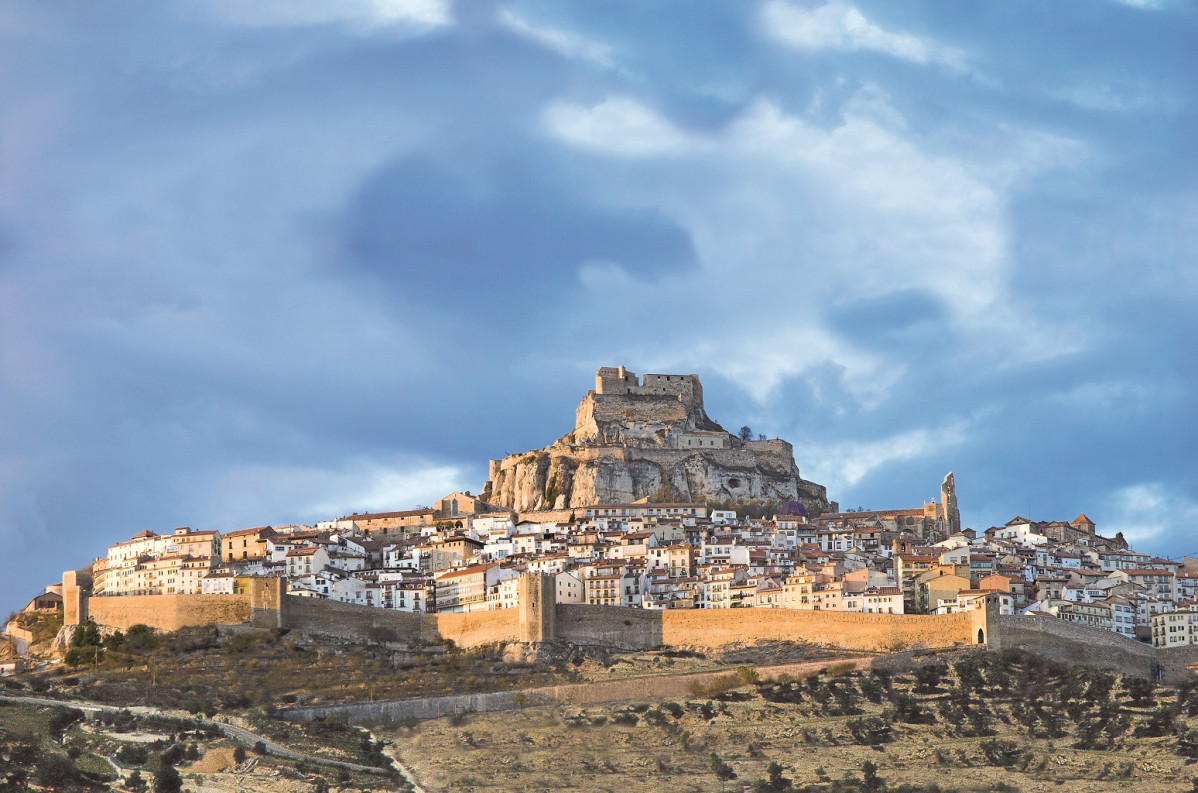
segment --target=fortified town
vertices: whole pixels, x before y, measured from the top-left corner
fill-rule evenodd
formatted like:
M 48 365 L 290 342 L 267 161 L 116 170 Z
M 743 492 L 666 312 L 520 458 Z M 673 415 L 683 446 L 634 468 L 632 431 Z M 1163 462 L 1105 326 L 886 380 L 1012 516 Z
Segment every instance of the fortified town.
M 189 625 L 246 623 L 360 637 L 381 626 L 400 636 L 437 636 L 467 646 L 496 642 L 603 644 L 614 648 L 697 647 L 793 638 L 871 650 L 980 644 L 993 648 L 1023 646 L 1057 657 L 1130 669 L 1162 678 L 1182 674 L 1189 655 L 1170 652 L 1198 644 L 1198 558 L 1173 561 L 1133 551 L 1120 535 L 1105 537 L 1084 513 L 1068 521 L 1016 518 L 982 530 L 962 527 L 952 472 L 940 483 L 938 497 L 918 505 L 867 511 L 840 511 L 821 485 L 801 479 L 790 443 L 728 432 L 705 413 L 702 387 L 696 375 L 648 374 L 642 379 L 623 368 L 604 367 L 578 407 L 574 430 L 543 449 L 492 461 L 482 493 L 452 492 L 425 509 L 341 516 L 313 525 L 139 532 L 31 599 L 26 611 L 63 611 L 62 647 L 75 626 L 90 618 L 104 630 L 143 624 L 166 631 Z M 6 633 L 22 653 L 29 639 L 14 620 Z

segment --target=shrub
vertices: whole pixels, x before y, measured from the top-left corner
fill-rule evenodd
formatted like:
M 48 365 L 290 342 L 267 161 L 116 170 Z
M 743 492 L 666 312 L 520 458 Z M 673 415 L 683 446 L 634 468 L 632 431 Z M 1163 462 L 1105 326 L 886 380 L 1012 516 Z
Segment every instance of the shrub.
M 778 762 L 772 761 L 767 767 L 767 779 L 758 781 L 755 787 L 756 793 L 782 793 L 793 789 L 793 781 L 782 776 L 783 768 Z
M 148 651 L 156 649 L 159 643 L 156 635 L 154 629 L 144 624 L 135 624 L 128 629 L 125 636 L 125 643 L 128 649 L 135 651 Z
M 1155 704 L 1155 684 L 1151 681 L 1143 678 L 1132 677 L 1124 679 L 1124 686 L 1129 695 L 1131 705 L 1139 707 L 1147 707 Z
M 741 666 L 736 669 L 736 673 L 743 685 L 751 685 L 757 683 L 760 678 L 760 676 L 756 669 L 750 666 Z
M 74 785 L 80 778 L 79 772 L 73 761 L 67 756 L 56 754 L 46 754 L 38 761 L 35 778 L 38 784 L 47 788 L 57 789 Z
M 234 749 L 233 757 L 235 763 L 239 765 L 245 762 L 246 758 L 246 752 L 243 746 L 237 745 Z
M 933 663 L 921 666 L 915 669 L 914 673 L 916 680 L 916 691 L 919 693 L 931 693 L 935 691 L 948 668 L 943 663 Z
M 724 761 L 716 754 L 712 752 L 711 759 L 711 767 L 717 778 L 723 781 L 729 781 L 738 777 L 733 768 Z
M 892 729 L 890 723 L 881 718 L 874 716 L 868 716 L 858 719 L 849 720 L 846 725 L 854 739 L 857 743 L 866 746 L 874 746 L 889 742 L 893 739 Z
M 127 744 L 120 747 L 115 754 L 115 759 L 123 766 L 133 766 L 144 765 L 148 758 L 148 753 L 144 746 Z
M 154 787 L 153 786 L 154 793 L 179 793 L 182 788 L 182 779 L 178 771 L 173 766 L 164 766 L 155 774 Z
M 988 739 L 980 742 L 979 747 L 989 763 L 996 766 L 1007 768 L 1015 765 L 1025 758 L 1026 751 L 1013 741 L 1002 739 Z
M 1198 728 L 1190 728 L 1182 730 L 1178 734 L 1175 750 L 1179 755 L 1189 758 L 1198 758 Z
M 258 741 L 252 746 L 252 751 L 259 756 L 263 756 L 267 754 L 267 747 L 263 741 Z

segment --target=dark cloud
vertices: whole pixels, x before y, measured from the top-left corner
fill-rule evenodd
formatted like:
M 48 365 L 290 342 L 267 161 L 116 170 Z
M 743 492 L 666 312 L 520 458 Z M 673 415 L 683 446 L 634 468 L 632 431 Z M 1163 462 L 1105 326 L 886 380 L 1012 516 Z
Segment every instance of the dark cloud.
M 350 207 L 345 232 L 347 258 L 391 287 L 409 305 L 424 305 L 450 314 L 479 316 L 504 296 L 514 294 L 531 305 L 553 304 L 576 287 L 578 270 L 584 264 L 599 262 L 618 265 L 639 280 L 651 281 L 662 275 L 694 268 L 694 251 L 686 231 L 656 212 L 606 209 L 592 204 L 579 186 L 560 183 L 552 156 L 535 161 L 498 156 L 475 170 L 461 162 L 445 165 L 416 160 L 399 162 L 370 178 Z

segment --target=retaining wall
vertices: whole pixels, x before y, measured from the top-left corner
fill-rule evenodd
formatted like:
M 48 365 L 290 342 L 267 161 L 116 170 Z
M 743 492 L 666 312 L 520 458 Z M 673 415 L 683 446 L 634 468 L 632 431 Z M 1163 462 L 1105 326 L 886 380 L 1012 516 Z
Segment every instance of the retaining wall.
M 408 718 L 424 720 L 468 712 L 495 712 L 527 707 L 555 704 L 581 705 L 662 698 L 694 696 L 696 687 L 713 683 L 718 679 L 737 674 L 733 669 L 689 674 L 657 675 L 528 689 L 522 692 L 508 691 L 337 705 L 302 706 L 277 712 L 282 718 L 295 721 L 310 721 L 332 716 L 354 723 L 393 722 Z M 850 663 L 860 669 L 869 668 L 872 657 L 839 661 L 823 661 L 755 667 L 763 679 L 784 674 L 799 677 L 837 663 Z

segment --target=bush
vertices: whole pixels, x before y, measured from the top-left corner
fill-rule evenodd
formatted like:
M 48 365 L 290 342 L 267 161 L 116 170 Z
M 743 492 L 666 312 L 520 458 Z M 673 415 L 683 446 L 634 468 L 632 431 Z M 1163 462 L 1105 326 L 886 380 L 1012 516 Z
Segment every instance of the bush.
M 716 754 L 712 752 L 711 759 L 711 767 L 717 778 L 723 781 L 729 781 L 738 777 L 733 768 L 724 761 Z
M 989 739 L 980 742 L 979 747 L 989 763 L 996 766 L 1008 768 L 1017 764 L 1025 758 L 1026 751 L 1013 741 L 1002 739 Z
M 868 716 L 858 719 L 849 720 L 846 725 L 857 743 L 866 746 L 874 746 L 889 742 L 894 739 L 890 723 L 881 718 L 874 716 Z
M 123 766 L 135 766 L 144 765 L 148 759 L 148 753 L 144 746 L 136 745 L 122 745 L 115 754 L 115 759 Z
M 128 629 L 125 636 L 125 644 L 128 649 L 134 651 L 147 651 L 157 649 L 159 642 L 154 629 L 144 624 L 135 624 Z
M 768 778 L 764 780 L 759 780 L 755 786 L 756 793 L 782 793 L 793 789 L 793 781 L 782 776 L 783 768 L 778 762 L 772 761 L 767 767 L 767 772 Z
M 1124 686 L 1129 695 L 1131 705 L 1139 707 L 1149 707 L 1155 703 L 1155 684 L 1151 681 L 1143 678 L 1132 677 L 1124 679 Z
M 47 788 L 57 789 L 71 786 L 80 780 L 80 774 L 73 761 L 66 756 L 57 754 L 46 754 L 38 761 L 35 779 L 40 786 Z
M 916 691 L 919 693 L 930 693 L 935 692 L 948 667 L 941 663 L 933 663 L 920 666 L 914 670 L 914 674 L 916 681 Z
M 258 741 L 252 746 L 252 751 L 259 756 L 263 756 L 267 754 L 267 747 L 263 741 Z
M 182 788 L 182 779 L 178 771 L 173 766 L 163 766 L 155 775 L 154 785 L 153 789 L 154 793 L 179 793 Z

